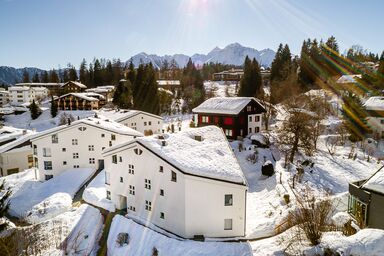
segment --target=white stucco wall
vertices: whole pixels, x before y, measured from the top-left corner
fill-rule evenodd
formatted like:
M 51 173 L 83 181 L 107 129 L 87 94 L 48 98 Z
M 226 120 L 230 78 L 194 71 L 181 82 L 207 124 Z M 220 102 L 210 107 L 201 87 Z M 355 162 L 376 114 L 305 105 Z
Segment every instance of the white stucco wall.
M 384 118 L 378 117 L 368 117 L 367 120 L 367 125 L 372 129 L 374 137 L 381 138 L 383 138 L 384 136 Z M 383 124 L 380 122 L 383 121 Z
M 151 131 L 155 134 L 162 133 L 163 124 L 163 120 L 152 116 L 141 113 L 126 119 L 119 121 L 119 123 L 121 123 L 146 135 L 146 131 L 153 130 Z
M 4 176 L 9 175 L 8 170 L 11 169 L 18 168 L 20 172 L 25 170 L 31 167 L 28 162 L 28 156 L 32 156 L 32 150 L 30 146 L 24 146 L 26 147 L 19 148 L 0 154 L 0 167 Z
M 37 146 L 37 154 L 39 174 L 39 180 L 45 180 L 45 175 L 57 175 L 68 169 L 78 166 L 80 168 L 88 167 L 97 168 L 99 167 L 99 160 L 103 160 L 102 153 L 102 149 L 127 141 L 132 140 L 134 136 L 123 135 L 115 133 L 89 125 L 81 123 L 69 128 L 58 132 L 58 143 L 52 143 L 52 133 L 32 140 L 32 144 Z M 44 170 L 44 161 L 52 161 L 52 170 Z M 46 158 L 43 154 L 43 148 L 50 148 L 51 152 L 51 156 Z M 91 165 L 89 159 L 91 158 L 95 158 L 95 163 Z M 78 159 L 73 158 L 73 153 L 78 153 L 79 157 Z M 72 145 L 72 139 L 77 139 L 77 145 Z M 86 131 L 80 131 L 78 127 L 86 127 Z M 94 145 L 94 151 L 89 150 L 90 145 Z M 111 134 L 115 134 L 116 140 L 111 139 Z M 62 148 L 66 148 L 65 152 L 63 152 Z M 105 137 L 101 137 L 103 133 Z M 66 164 L 62 163 L 66 160 Z
M 256 133 L 256 127 L 258 127 L 260 133 L 262 126 L 262 114 L 254 114 L 252 115 L 248 115 L 247 119 L 248 125 L 248 129 L 247 134 L 254 133 Z M 259 117 L 259 121 L 255 121 L 257 116 Z M 250 120 L 251 117 L 251 122 Z M 250 130 L 251 128 L 251 132 Z

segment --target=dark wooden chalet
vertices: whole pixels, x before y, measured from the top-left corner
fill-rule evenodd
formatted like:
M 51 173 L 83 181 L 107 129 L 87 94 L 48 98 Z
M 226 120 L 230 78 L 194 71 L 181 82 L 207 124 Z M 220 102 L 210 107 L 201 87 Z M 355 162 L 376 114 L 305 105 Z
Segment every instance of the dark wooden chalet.
M 265 111 L 265 109 L 259 101 L 252 97 L 215 97 L 207 100 L 197 107 L 193 109 L 195 124 L 200 127 L 210 125 L 215 125 L 221 127 L 226 135 L 228 139 L 236 139 L 239 137 L 244 137 L 249 134 L 261 132 L 262 124 L 262 115 Z
M 355 182 L 349 184 L 349 192 L 350 194 L 348 204 L 348 212 L 356 221 L 362 228 L 366 227 L 384 229 L 384 169 L 382 166 L 377 172 L 368 179 Z

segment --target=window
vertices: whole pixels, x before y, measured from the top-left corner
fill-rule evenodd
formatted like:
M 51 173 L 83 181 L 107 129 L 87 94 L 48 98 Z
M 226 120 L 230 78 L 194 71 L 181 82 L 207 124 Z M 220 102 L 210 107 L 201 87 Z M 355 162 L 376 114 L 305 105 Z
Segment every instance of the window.
M 101 137 L 104 138 L 105 136 L 105 134 L 101 134 Z
M 49 148 L 43 148 L 43 156 L 46 157 L 51 157 L 51 149 Z
M 62 152 L 66 152 L 66 148 L 62 148 Z
M 225 117 L 224 120 L 224 124 L 227 125 L 233 125 L 234 121 L 235 120 L 231 117 Z
M 112 134 L 111 135 L 111 140 L 116 140 L 116 135 Z
M 163 219 L 165 218 L 165 216 L 164 212 L 160 212 L 160 218 Z
M 162 189 L 160 189 L 160 196 L 164 196 L 164 190 Z
M 135 207 L 131 206 L 129 206 L 129 210 L 136 212 L 135 211 Z
M 145 179 L 145 188 L 150 190 L 151 188 L 151 180 L 147 179 Z
M 249 128 L 249 133 L 252 133 L 252 128 Z
M 77 153 L 73 153 L 73 159 L 78 159 L 79 158 L 79 154 Z
M 149 120 L 148 125 L 151 125 L 151 121 L 150 122 Z
M 249 116 L 249 122 L 252 122 L 252 116 Z
M 129 185 L 129 194 L 134 195 L 135 195 L 135 187 L 131 185 Z
M 58 135 L 57 134 L 53 134 L 51 137 L 52 139 L 52 143 L 58 143 Z
M 140 155 L 141 155 L 143 151 L 141 149 L 135 148 L 134 150 L 135 154 Z
M 260 116 L 255 116 L 255 122 L 259 122 L 260 120 Z
M 110 200 L 111 200 L 111 192 L 107 190 L 106 193 L 106 198 Z
M 382 124 L 384 124 L 384 119 L 381 119 L 380 122 Z
M 117 155 L 112 155 L 112 163 L 117 164 Z
M 122 158 L 123 157 L 119 156 L 119 162 L 122 162 Z
M 112 141 L 109 141 L 109 145 L 111 148 L 112 144 Z
M 163 173 L 163 166 L 160 166 L 159 168 L 159 172 Z
M 78 140 L 76 139 L 72 139 L 72 145 L 78 145 Z
M 232 230 L 232 219 L 224 219 L 224 230 Z
M 88 147 L 89 151 L 94 151 L 94 145 L 89 145 Z
M 73 168 L 79 168 L 79 165 L 74 165 Z
M 225 197 L 225 206 L 232 206 L 233 204 L 233 195 L 231 194 L 226 194 Z
M 173 171 L 171 171 L 171 181 L 176 182 L 177 180 L 177 176 L 175 172 Z
M 52 170 L 52 161 L 44 161 L 44 170 Z
M 67 165 L 67 161 L 63 161 L 63 165 Z
M 252 111 L 252 106 L 247 106 L 247 110 L 248 112 Z
M 152 207 L 151 206 L 151 202 L 146 200 L 145 203 L 145 210 L 150 211 L 151 211 Z
M 89 158 L 89 164 L 95 164 L 95 158 Z
M 37 157 L 37 146 L 35 145 L 33 145 L 33 155 L 36 155 Z
M 144 122 L 144 126 L 147 126 L 147 122 Z
M 259 127 L 255 127 L 255 133 L 258 133 L 260 128 Z
M 129 164 L 128 169 L 129 174 L 134 174 L 134 165 L 130 165 Z
M 123 177 L 120 177 L 120 183 L 123 183 L 124 182 Z
M 214 117 L 214 122 L 215 124 L 219 124 L 219 117 Z
M 202 116 L 202 123 L 209 123 L 209 116 Z
M 358 198 L 352 195 L 349 196 L 348 205 L 348 211 L 351 215 L 355 217 L 355 218 L 358 222 L 358 225 L 362 227 L 365 227 L 367 223 L 367 204 L 366 204 L 358 199 Z
M 233 136 L 233 133 L 231 129 L 225 129 L 224 132 L 225 130 L 225 135 L 230 137 Z
M 78 129 L 81 131 L 85 131 L 86 129 L 86 127 L 79 127 Z
M 110 183 L 110 173 L 109 172 L 105 172 L 105 184 L 109 185 Z
M 53 175 L 45 175 L 45 180 L 49 180 L 53 178 Z

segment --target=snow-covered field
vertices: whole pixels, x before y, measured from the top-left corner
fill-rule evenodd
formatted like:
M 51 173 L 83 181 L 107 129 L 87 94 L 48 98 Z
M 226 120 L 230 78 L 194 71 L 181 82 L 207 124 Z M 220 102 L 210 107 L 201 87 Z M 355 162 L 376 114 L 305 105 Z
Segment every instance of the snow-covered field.
M 108 255 L 112 256 L 137 255 L 152 255 L 154 247 L 158 250 L 158 255 L 177 256 L 181 255 L 186 256 L 193 256 L 197 255 L 202 256 L 214 255 L 233 256 L 242 256 L 251 255 L 250 248 L 248 243 L 211 242 L 199 242 L 188 240 L 179 240 L 165 236 L 143 226 L 138 224 L 133 221 L 122 216 L 116 215 L 113 220 L 108 238 Z M 129 233 L 129 243 L 121 246 L 117 243 L 118 233 Z
M 26 179 L 21 180 L 17 185 L 13 186 L 19 189 L 11 196 L 9 212 L 13 216 L 24 219 L 28 222 L 35 223 L 43 221 L 69 210 L 72 206 L 72 199 L 83 184 L 94 174 L 95 170 L 87 168 L 80 168 L 76 169 L 71 169 L 64 172 L 60 175 L 53 178 L 45 182 L 38 181 L 33 178 L 28 180 Z M 11 177 L 10 181 L 15 180 L 12 176 L 5 177 L 5 182 L 7 182 L 8 177 Z M 31 177 L 31 174 L 24 174 L 24 177 Z M 31 172 L 34 170 L 32 169 L 26 172 Z
M 82 196 L 84 201 L 95 206 L 103 208 L 111 212 L 115 212 L 115 207 L 112 201 L 107 199 L 106 198 L 105 177 L 105 172 L 103 169 L 88 185 L 84 191 Z

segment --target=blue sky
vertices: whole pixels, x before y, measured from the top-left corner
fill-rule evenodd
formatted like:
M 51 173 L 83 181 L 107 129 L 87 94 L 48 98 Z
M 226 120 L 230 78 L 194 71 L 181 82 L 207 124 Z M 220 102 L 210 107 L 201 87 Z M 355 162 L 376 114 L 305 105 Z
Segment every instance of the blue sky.
M 302 41 L 307 38 L 326 38 L 333 34 L 338 41 L 341 49 L 344 50 L 354 44 L 358 44 L 375 53 L 381 53 L 384 49 L 384 15 L 384 1 L 378 0 L 363 1 L 355 0 L 191 0 L 0 0 L 0 65 L 19 67 L 32 66 L 46 69 L 64 67 L 69 62 L 78 67 L 83 57 L 90 61 L 95 57 L 128 59 L 133 55 L 140 52 L 155 53 L 160 55 L 167 54 L 182 53 L 190 55 L 196 53 L 207 53 L 216 46 L 222 47 L 234 42 L 258 49 L 270 48 L 275 50 L 280 42 L 288 43 L 293 53 L 299 53 Z

